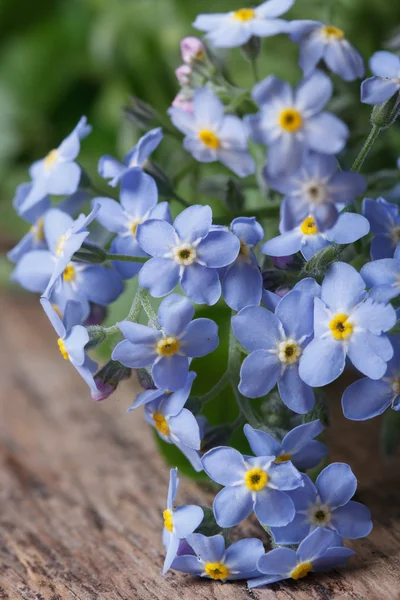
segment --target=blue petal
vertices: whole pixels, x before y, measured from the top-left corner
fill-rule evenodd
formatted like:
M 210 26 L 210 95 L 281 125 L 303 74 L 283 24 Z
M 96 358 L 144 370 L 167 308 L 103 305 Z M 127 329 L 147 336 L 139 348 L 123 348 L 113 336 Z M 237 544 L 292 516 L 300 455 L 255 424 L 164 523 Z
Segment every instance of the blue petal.
M 263 431 L 252 428 L 249 424 L 245 424 L 244 429 L 244 433 L 249 443 L 251 449 L 255 456 L 272 456 L 276 457 L 280 455 L 281 451 L 281 445 L 269 434 Z
M 322 502 L 333 508 L 345 505 L 352 498 L 356 491 L 357 487 L 357 480 L 349 465 L 342 463 L 332 463 L 325 468 L 319 475 L 315 484 L 318 490 Z
M 278 388 L 282 401 L 293 411 L 299 414 L 306 414 L 314 407 L 315 399 L 313 389 L 302 380 L 299 375 L 299 370 L 297 365 L 293 365 L 286 368 L 278 383 Z
M 275 543 L 279 545 L 291 545 L 298 544 L 310 533 L 310 524 L 304 514 L 296 514 L 293 520 L 284 527 L 275 527 L 271 528 L 271 532 L 274 538 Z
M 299 374 L 301 379 L 310 386 L 315 387 L 319 387 L 324 386 L 338 378 L 344 370 L 346 353 L 342 344 L 329 337 L 324 339 L 314 339 L 304 350 L 299 362 Z
M 248 245 L 252 247 L 256 246 L 264 237 L 264 231 L 261 225 L 256 221 L 255 217 L 238 217 L 232 221 L 231 226 L 232 231 L 239 239 L 244 241 Z
M 227 271 L 222 282 L 222 294 L 228 306 L 234 310 L 239 311 L 247 306 L 260 304 L 262 293 L 262 286 L 263 282 L 261 273 L 259 268 L 250 264 L 237 260 Z
M 179 266 L 172 259 L 154 258 L 145 263 L 140 270 L 138 279 L 140 287 L 149 290 L 151 295 L 156 298 L 164 296 L 173 290 L 179 282 Z
M 294 505 L 292 500 L 286 493 L 270 488 L 266 488 L 266 489 L 257 493 L 254 508 L 254 512 L 261 523 L 268 526 L 280 527 L 286 525 L 293 520 L 295 513 Z
M 170 431 L 170 437 L 178 444 L 182 444 L 195 450 L 200 450 L 200 433 L 197 421 L 193 414 L 187 409 L 183 408 L 176 416 L 171 416 L 168 423 Z M 167 409 L 165 403 L 163 409 L 164 414 L 167 416 Z
M 296 567 L 297 561 L 296 551 L 286 548 L 277 548 L 267 553 L 259 560 L 258 567 L 261 572 L 272 575 L 277 574 L 281 574 L 289 577 L 290 572 Z
M 379 51 L 374 53 L 370 59 L 370 68 L 374 75 L 384 78 L 393 78 L 398 77 L 398 73 L 400 72 L 400 62 L 399 57 L 395 54 L 390 52 L 384 51 Z
M 203 87 L 195 89 L 193 100 L 195 117 L 198 125 L 203 128 L 209 127 L 213 128 L 218 127 L 224 116 L 224 107 L 221 101 L 215 93 L 207 87 Z
M 312 440 L 295 454 L 295 455 L 291 457 L 292 462 L 296 467 L 302 471 L 310 469 L 319 464 L 322 459 L 328 454 L 328 449 L 326 445 L 316 440 Z
M 68 195 L 72 194 L 77 190 L 81 176 L 81 169 L 76 163 L 70 162 L 60 163 L 53 168 L 47 180 L 47 190 L 49 194 L 56 195 Z
M 169 539 L 169 543 L 166 556 L 163 567 L 163 575 L 167 572 L 171 566 L 176 556 L 179 546 L 179 539 L 175 534 L 171 534 Z
M 219 231 L 211 231 L 200 243 L 197 248 L 198 257 L 207 267 L 216 268 L 224 267 L 232 263 L 237 258 L 240 247 L 240 243 L 237 237 L 233 233 L 217 230 Z
M 360 421 L 372 418 L 383 413 L 391 404 L 393 397 L 393 391 L 390 384 L 382 381 L 378 381 L 367 378 L 363 378 L 350 385 L 345 391 L 342 398 L 343 415 L 348 419 Z
M 153 365 L 152 374 L 153 379 L 157 387 L 174 391 L 176 391 L 183 387 L 187 379 L 189 368 L 189 362 L 187 357 L 176 354 L 172 356 L 163 356 Z
M 53 307 L 49 299 L 43 297 L 39 300 L 46 314 L 50 321 L 58 336 L 62 339 L 66 336 L 66 330 L 64 325 L 60 317 Z
M 196 263 L 185 268 L 181 281 L 181 286 L 186 295 L 194 302 L 198 304 L 202 304 L 213 305 L 217 302 L 221 295 L 221 286 L 218 275 L 217 270 L 208 268 Z
M 208 233 L 211 227 L 212 221 L 212 214 L 210 206 L 194 205 L 181 212 L 175 220 L 174 225 L 179 237 L 182 242 L 195 242 L 196 240 L 204 238 Z
M 359 502 L 350 501 L 345 505 L 338 508 L 332 513 L 332 524 L 336 529 L 340 535 L 348 539 L 356 539 L 366 537 L 371 532 L 372 528 L 371 514 L 368 508 Z
M 204 562 L 222 562 L 225 551 L 225 541 L 222 535 L 218 535 L 207 537 L 201 534 L 192 534 L 188 536 L 187 541 L 194 551 L 197 556 Z
M 327 550 L 321 557 L 314 560 L 313 565 L 313 571 L 327 571 L 338 567 L 347 565 L 348 561 L 355 553 L 352 549 L 343 547 L 336 547 L 332 548 L 328 548 Z
M 174 415 L 178 414 L 185 404 L 190 394 L 191 389 L 193 382 L 196 377 L 196 372 L 190 371 L 184 386 L 178 390 L 168 395 L 166 399 L 163 402 L 163 408 L 166 414 L 170 415 Z
M 325 48 L 325 44 L 320 35 L 316 35 L 314 36 L 310 36 L 302 40 L 299 47 L 299 65 L 305 76 L 310 75 L 324 55 Z M 293 25 L 292 21 L 291 25 Z
M 362 373 L 368 377 L 375 380 L 381 379 L 387 371 L 387 362 L 393 355 L 393 349 L 388 339 L 384 336 L 376 336 L 367 331 L 354 332 L 351 337 L 348 349 L 348 356 L 355 367 Z
M 203 566 L 196 556 L 185 555 L 183 556 L 176 556 L 171 565 L 172 569 L 185 573 L 201 576 L 204 572 Z
M 273 75 L 271 75 L 254 86 L 252 90 L 252 99 L 259 105 L 276 101 L 281 101 L 289 105 L 293 105 L 293 96 L 290 84 L 280 79 Z
M 277 575 L 267 575 L 269 576 L 257 577 L 256 577 L 247 581 L 247 586 L 250 590 L 251 589 L 274 583 L 282 580 L 286 578 L 285 576 Z
M 333 85 L 329 77 L 322 72 L 323 71 L 316 70 L 308 77 L 302 80 L 300 84 L 297 87 L 295 93 L 295 106 L 301 113 L 305 113 L 309 116 L 319 113 L 331 98 L 333 90 Z
M 400 86 L 394 79 L 384 79 L 380 77 L 371 77 L 362 82 L 361 87 L 361 101 L 364 103 L 374 105 L 384 103 L 397 93 L 400 88 Z
M 360 274 L 350 265 L 343 262 L 337 262 L 332 264 L 327 273 L 322 284 L 322 288 L 321 299 L 326 305 L 333 310 L 337 310 L 346 311 L 352 309 L 359 301 L 365 289 L 365 284 Z
M 342 39 L 327 44 L 326 50 L 324 58 L 326 64 L 331 71 L 341 76 L 346 81 L 351 81 L 364 76 L 365 71 L 363 59 L 356 49 L 345 39 Z
M 232 527 L 240 523 L 249 516 L 253 509 L 253 501 L 251 492 L 243 485 L 223 488 L 217 495 L 214 500 L 213 507 L 214 515 L 217 522 L 222 528 Z
M 157 356 L 154 351 L 154 348 L 149 348 L 142 344 L 135 345 L 127 340 L 124 340 L 117 344 L 112 353 L 112 359 L 121 363 L 130 368 L 139 368 L 148 366 L 153 363 Z
M 124 233 L 127 229 L 128 220 L 119 203 L 109 198 L 101 197 L 97 197 L 92 200 L 91 204 L 92 208 L 97 204 L 101 207 L 100 208 L 96 218 L 103 227 L 109 231 L 117 233 Z
M 390 232 L 393 225 L 393 221 L 398 209 L 392 204 L 387 202 L 382 199 L 375 200 L 370 198 L 364 198 L 362 206 L 362 213 L 369 221 L 371 225 L 371 229 L 374 234 L 385 234 Z M 393 207 L 397 209 L 395 214 L 392 214 Z M 385 258 L 382 256 L 378 258 Z
M 285 330 L 286 336 L 299 340 L 304 336 L 309 337 L 313 332 L 314 308 L 314 300 L 312 296 L 308 294 L 304 294 L 299 291 L 291 291 L 283 297 L 277 306 L 275 312 L 276 317 L 280 320 Z
M 284 491 L 288 491 L 303 487 L 303 480 L 301 475 L 298 471 L 292 464 L 290 461 L 279 463 L 272 463 L 269 468 L 268 472 L 269 482 L 273 488 Z
M 181 539 L 186 538 L 195 531 L 202 521 L 204 516 L 204 512 L 199 506 L 193 505 L 187 505 L 185 506 L 181 506 L 174 510 L 173 517 L 174 533 Z
M 113 179 L 120 176 L 126 169 L 126 168 L 121 162 L 109 155 L 103 155 L 99 160 L 98 167 L 98 171 L 101 176 L 106 179 Z
M 286 434 L 282 441 L 282 448 L 284 452 L 288 452 L 293 455 L 294 455 L 313 439 L 323 431 L 324 427 L 319 419 L 302 424 L 294 428 Z
M 279 16 L 288 11 L 294 4 L 294 0 L 267 0 L 255 8 L 257 17 L 262 17 L 265 19 L 271 19 Z
M 149 256 L 142 250 L 133 236 L 116 236 L 112 242 L 110 250 L 111 254 L 124 254 L 130 256 L 144 257 L 145 256 Z M 119 274 L 122 279 L 131 279 L 137 275 L 143 266 L 143 263 L 138 262 L 118 261 L 112 261 L 112 265 Z M 165 260 L 163 259 L 152 259 L 155 260 Z
M 359 305 L 353 312 L 351 316 L 352 321 L 359 327 L 368 331 L 369 331 L 375 335 L 379 335 L 393 328 L 397 320 L 395 311 L 392 306 L 374 302 L 371 298 L 367 298 L 364 302 Z
M 158 198 L 158 193 L 156 184 L 153 178 L 138 169 L 133 169 L 124 175 L 121 181 L 120 201 L 124 210 L 135 218 L 142 218 L 151 210 L 156 206 Z
M 297 551 L 297 555 L 300 561 L 303 562 L 309 561 L 313 563 L 319 557 L 324 554 L 331 544 L 334 538 L 333 532 L 326 529 L 318 528 L 305 538 L 301 543 Z
M 218 332 L 218 327 L 215 322 L 210 319 L 204 318 L 200 318 L 190 322 L 181 340 L 181 351 L 190 357 L 202 357 L 214 351 L 217 347 L 219 343 Z
M 188 299 L 178 294 L 172 294 L 161 302 L 158 312 L 158 319 L 162 328 L 167 335 L 179 336 L 184 332 L 194 316 L 194 307 Z
M 267 172 L 270 177 L 277 177 L 286 173 L 292 173 L 298 169 L 299 169 L 304 159 L 305 146 L 304 141 L 304 136 L 298 137 L 290 133 L 285 132 L 280 134 L 279 138 L 270 145 L 268 156 L 267 168 Z M 314 117 L 311 121 L 315 119 Z
M 169 249 L 176 245 L 176 235 L 173 226 L 165 221 L 154 219 L 149 219 L 137 227 L 137 240 L 142 249 L 149 255 L 157 257 L 162 257 L 171 250 Z
M 340 214 L 334 226 L 328 231 L 326 231 L 326 236 L 328 240 L 341 244 L 353 243 L 368 234 L 370 230 L 370 225 L 368 220 L 361 215 L 353 213 L 348 212 Z
M 136 146 L 136 161 L 139 166 L 143 166 L 143 164 L 146 160 L 154 151 L 159 145 L 163 138 L 163 133 L 161 127 L 157 127 L 149 131 L 144 135 L 140 139 Z
M 327 112 L 323 112 L 310 118 L 304 125 L 304 132 L 305 142 L 313 151 L 329 154 L 335 154 L 339 152 L 345 147 L 349 133 L 347 126 L 342 121 L 332 114 Z M 330 135 L 325 135 L 328 130 Z
M 44 232 L 47 243 L 51 252 L 55 254 L 60 237 L 68 231 L 74 224 L 72 217 L 56 208 L 51 208 L 46 214 L 44 218 Z
M 47 286 L 51 277 L 54 267 L 54 261 L 51 254 L 46 250 L 34 250 L 22 256 L 11 275 L 11 279 L 29 291 L 36 293 L 43 293 Z
M 228 548 L 225 555 L 225 565 L 232 571 L 247 572 L 256 570 L 258 561 L 264 554 L 264 549 L 262 541 L 258 539 L 243 539 L 234 543 L 230 546 Z
M 264 243 L 261 249 L 264 254 L 271 256 L 286 256 L 294 254 L 298 252 L 302 245 L 302 234 L 297 228 L 295 230 L 288 232 L 271 239 Z
M 273 355 L 264 350 L 256 350 L 244 359 L 241 368 L 239 390 L 245 396 L 249 398 L 258 398 L 267 394 L 275 385 L 280 377 L 281 369 L 281 365 L 279 360 L 276 355 Z
M 242 455 L 235 449 L 228 447 L 218 447 L 207 452 L 202 459 L 204 469 L 208 476 L 219 484 L 231 486 L 237 484 L 242 481 L 246 470 L 246 465 Z
M 251 351 L 263 349 L 275 349 L 282 336 L 282 328 L 279 320 L 274 314 L 261 307 L 250 306 L 243 309 L 236 315 L 232 317 L 231 322 L 234 334 L 237 338 L 247 349 Z
M 102 306 L 106 306 L 115 301 L 123 292 L 124 288 L 120 275 L 114 270 L 100 265 L 92 265 L 83 270 L 80 274 L 79 281 L 79 293 L 85 296 L 89 301 Z
M 177 467 L 170 469 L 170 475 L 168 491 L 167 504 L 167 509 L 172 510 L 174 501 L 176 496 L 179 484 L 178 471 Z

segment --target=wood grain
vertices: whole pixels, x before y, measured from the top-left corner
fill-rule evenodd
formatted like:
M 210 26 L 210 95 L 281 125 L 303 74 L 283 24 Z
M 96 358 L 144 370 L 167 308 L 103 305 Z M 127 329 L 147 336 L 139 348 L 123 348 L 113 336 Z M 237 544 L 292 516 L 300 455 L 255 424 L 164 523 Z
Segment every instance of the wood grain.
M 276 584 L 267 589 L 248 592 L 243 583 L 227 584 L 199 580 L 172 571 L 162 579 L 163 548 L 161 542 L 162 512 L 164 508 L 169 470 L 158 455 L 152 437 L 139 411 L 129 415 L 125 412 L 132 399 L 132 382 L 127 382 L 115 396 L 102 403 L 92 402 L 84 384 L 58 353 L 53 332 L 36 301 L 24 296 L 2 295 L 0 302 L 0 600 L 169 600 L 178 598 L 183 600 L 340 599 L 369 599 L 392 600 L 400 597 L 400 460 L 384 463 L 379 454 L 378 420 L 360 424 L 346 422 L 340 414 L 339 400 L 334 401 L 331 433 L 332 460 L 342 460 L 351 464 L 359 480 L 358 500 L 367 503 L 372 512 L 375 526 L 370 538 L 350 544 L 358 553 L 349 568 L 291 583 Z M 206 490 L 188 481 L 182 481 L 179 502 L 210 504 L 212 497 Z M 254 535 L 256 527 L 251 522 L 246 531 Z

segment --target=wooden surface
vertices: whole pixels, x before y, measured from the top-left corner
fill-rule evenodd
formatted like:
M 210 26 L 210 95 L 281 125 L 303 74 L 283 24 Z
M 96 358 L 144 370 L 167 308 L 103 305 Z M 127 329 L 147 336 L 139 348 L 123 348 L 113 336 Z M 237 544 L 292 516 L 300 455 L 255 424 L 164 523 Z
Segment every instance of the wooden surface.
M 112 600 L 182 600 L 340 599 L 368 599 L 391 600 L 400 598 L 400 460 L 384 463 L 378 452 L 378 424 L 376 420 L 361 424 L 346 422 L 341 416 L 338 402 L 332 407 L 333 423 L 330 435 L 332 459 L 350 462 L 359 480 L 358 500 L 366 503 L 372 511 L 375 527 L 369 539 L 356 541 L 350 545 L 359 553 L 348 568 L 325 575 L 312 575 L 300 582 L 287 583 L 249 592 L 243 583 L 225 584 L 200 580 L 173 572 L 162 578 L 163 549 L 161 542 L 162 515 L 167 491 L 168 469 L 157 454 L 151 434 L 139 411 L 129 415 L 125 412 L 132 399 L 132 382 L 127 382 L 115 396 L 102 403 L 94 403 L 73 368 L 58 354 L 54 333 L 35 300 L 30 297 L 2 295 L 0 302 L 0 600 Z M 212 497 L 188 480 L 182 480 L 178 503 L 210 503 Z M 250 523 L 247 532 L 253 535 L 257 529 Z

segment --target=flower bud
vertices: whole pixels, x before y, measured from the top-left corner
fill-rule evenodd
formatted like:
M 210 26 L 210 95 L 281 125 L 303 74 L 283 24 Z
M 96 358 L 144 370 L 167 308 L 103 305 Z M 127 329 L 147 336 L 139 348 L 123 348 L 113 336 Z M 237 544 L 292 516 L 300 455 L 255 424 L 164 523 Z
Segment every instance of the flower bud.
M 93 400 L 100 401 L 109 397 L 116 389 L 120 381 L 130 378 L 131 370 L 120 363 L 116 361 L 111 360 L 101 368 L 93 378 L 98 389 L 98 393 L 91 392 Z
M 145 368 L 138 368 L 137 370 L 136 368 L 136 373 L 139 385 L 145 390 L 151 389 L 155 389 L 155 385 L 152 378 L 148 372 Z
M 182 39 L 180 43 L 181 53 L 182 59 L 185 63 L 190 64 L 196 61 L 204 61 L 206 57 L 206 53 L 204 45 L 200 39 L 194 36 L 189 36 Z
M 152 161 L 147 159 L 143 166 L 143 170 L 155 180 L 160 195 L 163 196 L 169 197 L 173 194 L 174 188 L 173 184 L 171 180 L 167 175 L 157 164 Z
M 185 64 L 178 67 L 175 71 L 176 76 L 181 86 L 186 86 L 190 85 L 190 83 L 192 72 L 190 66 Z
M 189 113 L 193 113 L 193 101 L 192 96 L 185 92 L 182 91 L 177 94 L 172 103 L 172 106 L 176 108 L 180 108 L 182 110 Z
M 72 260 L 74 261 L 87 263 L 92 264 L 99 264 L 103 263 L 107 259 L 107 255 L 105 251 L 100 247 L 96 245 L 84 242 L 79 250 L 73 255 Z
M 285 274 L 281 271 L 274 269 L 268 269 L 262 272 L 263 282 L 263 287 L 267 290 L 274 291 L 285 282 Z
M 88 316 L 84 324 L 86 327 L 90 326 L 99 325 L 105 321 L 107 314 L 107 307 L 92 303 L 90 303 L 90 311 Z
M 92 325 L 87 327 L 87 331 L 89 336 L 89 340 L 85 346 L 85 350 L 88 351 L 98 346 L 104 342 L 107 338 L 107 334 L 104 328 L 100 326 L 96 325 Z
M 394 123 L 397 119 L 400 113 L 400 93 L 396 93 L 392 98 L 381 104 L 375 105 L 372 111 L 371 116 L 371 123 L 377 127 L 383 129 L 388 127 Z
M 261 41 L 260 37 L 252 36 L 248 42 L 244 44 L 241 48 L 243 54 L 249 61 L 253 61 L 258 58 L 261 51 Z
M 157 115 L 154 109 L 150 105 L 135 97 L 131 97 L 131 102 L 133 104 L 129 107 L 124 107 L 123 110 L 126 117 L 131 120 L 141 129 L 146 131 L 157 125 L 158 125 L 158 120 Z

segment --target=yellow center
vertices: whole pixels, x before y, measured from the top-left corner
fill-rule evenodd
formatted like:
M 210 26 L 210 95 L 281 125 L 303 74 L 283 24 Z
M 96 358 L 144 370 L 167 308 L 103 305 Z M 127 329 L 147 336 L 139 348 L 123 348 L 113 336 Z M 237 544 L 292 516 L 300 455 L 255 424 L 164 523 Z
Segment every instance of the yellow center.
M 73 281 L 74 280 L 76 275 L 76 271 L 73 265 L 71 263 L 69 264 L 68 264 L 63 273 L 63 277 L 64 281 L 69 282 Z
M 332 335 L 336 340 L 343 340 L 348 339 L 351 335 L 353 331 L 353 326 L 348 320 L 348 315 L 344 314 L 338 314 L 330 321 L 329 325 Z
M 69 360 L 69 355 L 67 351 L 64 343 L 62 339 L 60 337 L 57 341 L 60 352 L 64 358 L 65 360 Z
M 45 240 L 44 231 L 44 222 L 43 218 L 39 218 L 37 222 L 30 229 L 36 241 L 37 242 L 41 242 Z
M 56 256 L 60 256 L 62 254 L 65 243 L 67 241 L 68 237 L 66 234 L 62 234 L 64 235 L 61 235 L 58 241 L 55 252 Z
M 161 356 L 171 356 L 178 352 L 180 347 L 180 343 L 178 339 L 172 336 L 168 336 L 158 341 L 156 348 L 157 353 Z
M 279 343 L 278 348 L 278 357 L 281 362 L 288 365 L 295 364 L 298 360 L 301 354 L 301 349 L 295 341 L 291 339 L 286 340 L 286 341 Z
M 319 231 L 313 217 L 310 216 L 305 219 L 304 220 L 300 226 L 300 229 L 304 235 L 314 235 L 319 233 Z
M 219 139 L 215 133 L 210 130 L 206 129 L 202 129 L 201 131 L 200 129 L 198 136 L 205 146 L 212 149 L 217 149 L 220 147 L 220 143 Z
M 250 253 L 251 251 L 249 247 L 244 240 L 240 240 L 240 245 L 239 256 L 240 256 L 247 259 L 250 257 Z
M 169 427 L 167 422 L 163 414 L 158 412 L 154 412 L 153 418 L 155 425 L 156 429 L 163 435 L 168 436 L 169 434 Z
M 52 149 L 45 158 L 44 161 L 45 168 L 46 170 L 50 170 L 55 163 L 57 162 L 58 158 L 58 150 L 54 149 Z
M 302 128 L 303 120 L 301 114 L 296 109 L 288 108 L 280 112 L 279 119 L 279 125 L 286 131 L 292 133 L 297 131 Z
M 167 530 L 170 534 L 173 530 L 173 516 L 172 512 L 168 509 L 167 509 L 163 512 L 164 526 Z
M 206 563 L 204 567 L 205 573 L 211 578 L 215 580 L 226 580 L 229 575 L 229 569 L 222 563 Z
M 292 579 L 296 580 L 302 578 L 303 578 L 308 575 L 308 574 L 312 569 L 312 564 L 309 560 L 305 562 L 300 563 L 291 571 L 290 575 Z
M 339 40 L 343 39 L 344 37 L 344 32 L 340 29 L 334 26 L 323 26 L 322 30 L 324 34 L 327 38 L 333 38 Z
M 255 18 L 256 15 L 255 10 L 247 8 L 243 8 L 234 12 L 233 15 L 234 18 L 243 22 L 250 20 Z
M 140 220 L 134 220 L 136 221 L 132 221 L 129 226 L 129 230 L 133 237 L 136 237 L 137 229 L 138 225 L 139 225 L 143 222 Z
M 246 472 L 244 477 L 245 483 L 248 489 L 252 491 L 259 491 L 265 488 L 268 482 L 268 475 L 263 469 L 255 467 L 251 469 Z
M 284 453 L 277 457 L 274 462 L 277 463 L 281 463 L 286 462 L 291 460 L 291 454 L 289 453 Z

